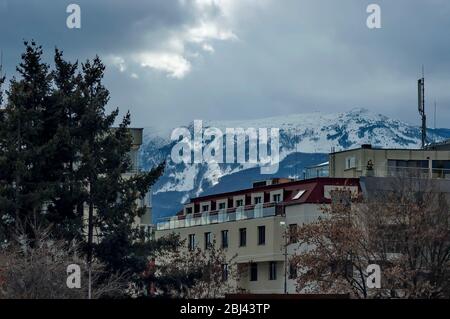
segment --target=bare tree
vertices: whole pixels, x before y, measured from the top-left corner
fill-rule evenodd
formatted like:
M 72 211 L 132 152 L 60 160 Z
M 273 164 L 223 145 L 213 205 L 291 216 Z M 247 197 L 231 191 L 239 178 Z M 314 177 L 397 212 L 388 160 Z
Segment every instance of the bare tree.
M 83 299 L 88 297 L 87 272 L 85 260 L 80 253 L 79 245 L 75 242 L 69 243 L 49 239 L 49 229 L 34 228 L 33 241 L 19 234 L 15 240 L 0 248 L 0 298 L 15 299 Z M 92 298 L 115 297 L 123 296 L 128 286 L 127 276 L 123 275 L 106 273 L 103 266 L 97 262 L 93 262 L 93 287 Z M 67 267 L 72 264 L 80 265 L 80 288 L 69 288 L 67 284 Z
M 380 184 L 363 197 L 351 198 L 351 193 L 344 190 L 335 192 L 331 204 L 323 207 L 323 216 L 315 222 L 300 226 L 296 235 L 299 242 L 296 254 L 292 257 L 291 263 L 298 268 L 297 290 L 304 292 L 337 293 L 347 293 L 356 298 L 381 297 L 386 298 L 450 298 L 450 265 L 449 194 L 442 188 L 443 182 L 403 176 L 397 178 L 383 179 Z M 382 285 L 380 289 L 369 289 L 366 284 L 368 264 L 378 264 L 381 268 Z
M 184 241 L 181 241 L 181 245 L 175 247 L 171 250 L 166 250 L 157 256 L 153 276 L 158 283 L 158 289 L 161 294 L 178 298 L 192 298 L 196 299 L 205 298 L 220 298 L 229 293 L 233 293 L 237 290 L 236 283 L 238 278 L 237 267 L 234 260 L 235 256 L 228 259 L 223 248 L 217 248 L 215 239 L 205 251 L 197 247 L 191 250 L 185 248 Z

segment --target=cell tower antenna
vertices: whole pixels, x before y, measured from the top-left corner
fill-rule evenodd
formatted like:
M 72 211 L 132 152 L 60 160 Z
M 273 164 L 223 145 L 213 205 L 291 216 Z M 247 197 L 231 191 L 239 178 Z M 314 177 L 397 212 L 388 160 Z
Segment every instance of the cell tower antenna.
M 418 80 L 418 109 L 420 116 L 421 114 L 422 124 L 421 131 L 422 148 L 425 148 L 426 140 L 426 123 L 425 102 L 425 81 L 424 72 L 424 68 L 422 65 L 422 76 L 423 77 Z
M 437 127 L 436 123 L 437 115 L 437 103 L 435 99 L 434 106 L 434 129 L 438 128 Z

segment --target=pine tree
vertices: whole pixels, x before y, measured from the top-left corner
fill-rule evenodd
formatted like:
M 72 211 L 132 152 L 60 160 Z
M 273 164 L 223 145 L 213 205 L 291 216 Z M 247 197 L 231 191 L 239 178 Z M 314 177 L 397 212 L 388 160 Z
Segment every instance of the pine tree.
M 33 42 L 29 44 L 25 41 L 26 51 L 22 56 L 22 61 L 17 68 L 20 79 L 13 78 L 10 84 L 10 88 L 7 94 L 7 101 L 3 114 L 0 130 L 0 136 L 2 152 L 0 159 L 0 179 L 2 183 L 0 187 L 0 209 L 3 231 L 10 231 L 12 225 L 16 230 L 20 227 L 26 227 L 27 221 L 41 219 L 45 219 L 43 213 L 51 191 L 51 186 L 47 181 L 43 153 L 46 147 L 46 141 L 43 135 L 43 116 L 48 104 L 51 90 L 50 86 L 51 76 L 49 72 L 49 66 L 41 61 L 42 55 L 42 49 Z
M 119 113 L 118 108 L 107 114 L 106 107 L 109 100 L 109 92 L 102 83 L 105 67 L 98 57 L 80 65 L 64 60 L 62 51 L 56 49 L 54 59 L 55 67 L 53 71 L 42 60 L 42 48 L 33 42 L 28 44 L 17 71 L 20 77 L 11 81 L 4 112 L 1 116 L 0 139 L 0 230 L 6 239 L 30 220 L 41 225 L 53 225 L 53 236 L 58 239 L 86 241 L 85 250 L 88 263 L 94 258 L 105 264 L 109 272 L 128 272 L 138 283 L 148 264 L 148 257 L 162 246 L 155 242 L 143 241 L 142 234 L 135 226 L 136 220 L 145 212 L 145 208 L 138 205 L 143 199 L 151 186 L 163 172 L 164 163 L 149 172 L 128 174 L 132 168 L 129 155 L 132 147 L 132 139 L 129 128 L 130 120 L 129 112 L 121 121 L 118 127 L 113 127 Z
M 2 65 L 0 63 L 0 127 L 2 127 L 4 123 L 4 117 L 5 119 L 3 104 L 3 85 L 5 81 L 5 77 L 3 73 Z M 5 223 L 0 221 L 0 243 L 6 241 L 6 234 Z M 0 134 L 0 162 L 4 161 L 3 160 L 3 155 L 5 146 L 3 142 L 3 140 Z M 0 185 L 3 185 L 5 182 L 3 178 L 3 176 L 0 172 Z M 1 213 L 0 212 L 0 217 L 6 217 Z M 1 205 L 0 207 L 0 211 L 2 209 Z M 0 129 L 0 133 L 1 135 L 1 131 Z M 0 190 L 1 192 L 1 187 Z
M 53 84 L 52 101 L 45 115 L 46 139 L 53 141 L 53 148 L 46 153 L 48 166 L 46 170 L 53 174 L 53 179 L 56 181 L 51 203 L 48 207 L 49 218 L 56 226 L 54 231 L 60 236 L 70 239 L 75 239 L 79 240 L 83 238 L 83 204 L 84 200 L 83 193 L 83 177 L 79 173 L 77 169 L 80 157 L 80 146 L 82 142 L 82 135 L 83 129 L 80 122 L 86 108 L 81 97 L 80 85 L 82 78 L 78 71 L 78 62 L 72 63 L 64 60 L 62 51 L 56 49 L 54 58 L 55 66 L 53 73 Z

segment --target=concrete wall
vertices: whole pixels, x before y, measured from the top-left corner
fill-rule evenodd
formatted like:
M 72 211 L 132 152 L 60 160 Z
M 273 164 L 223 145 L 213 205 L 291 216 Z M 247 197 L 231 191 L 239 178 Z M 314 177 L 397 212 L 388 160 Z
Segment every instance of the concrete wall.
M 285 263 L 284 249 L 289 229 L 289 224 L 295 224 L 300 225 L 316 221 L 318 217 L 322 215 L 321 205 L 315 204 L 303 204 L 299 205 L 286 206 L 285 211 L 285 216 L 278 216 L 228 222 L 168 230 L 162 230 L 156 231 L 156 239 L 172 233 L 179 234 L 181 238 L 186 240 L 186 250 L 187 248 L 189 234 L 195 234 L 197 244 L 202 250 L 204 247 L 204 232 L 211 232 L 215 238 L 217 247 L 221 247 L 221 230 L 229 230 L 228 237 L 229 237 L 228 248 L 225 250 L 227 258 L 231 258 L 237 254 L 235 261 L 238 265 L 240 270 L 240 278 L 237 286 L 252 293 L 284 293 Z M 287 286 L 288 293 L 296 293 L 296 279 L 289 279 L 289 265 L 286 269 Z M 266 226 L 266 245 L 258 245 L 258 226 Z M 247 243 L 246 247 L 239 247 L 239 228 L 247 228 Z M 250 281 L 250 263 L 255 261 L 258 265 L 258 281 Z M 271 261 L 276 261 L 276 280 L 269 280 L 269 266 Z M 296 252 L 298 245 L 294 243 L 287 246 L 288 258 Z M 284 221 L 285 227 L 280 223 Z
M 216 247 L 218 248 L 222 246 L 221 230 L 228 230 L 228 248 L 224 249 L 227 258 L 230 259 L 236 256 L 234 260 L 239 265 L 241 276 L 238 287 L 254 292 L 269 293 L 278 293 L 283 287 L 284 270 L 283 266 L 284 256 L 284 240 L 283 234 L 284 228 L 279 224 L 285 218 L 281 216 L 274 216 L 270 217 L 235 221 L 168 230 L 156 231 L 156 238 L 160 238 L 171 233 L 179 234 L 182 239 L 186 240 L 186 250 L 188 243 L 188 236 L 195 233 L 196 245 L 202 249 L 205 247 L 205 232 L 210 232 L 216 241 Z M 258 264 L 258 281 L 250 281 L 249 265 L 252 261 Z M 277 261 L 277 280 L 269 280 L 269 261 Z M 258 226 L 265 226 L 265 245 L 258 245 Z M 240 247 L 239 242 L 240 236 L 238 231 L 242 228 L 246 228 L 246 247 Z
M 367 165 L 370 159 L 374 166 L 374 172 L 376 176 L 381 177 L 387 176 L 388 160 L 426 160 L 430 161 L 430 169 L 432 160 L 450 160 L 450 151 L 425 150 L 421 150 L 369 149 L 357 149 L 353 150 L 330 154 L 330 177 L 335 177 L 354 178 L 362 176 L 367 176 Z M 351 157 L 355 157 L 355 168 L 346 168 L 346 160 Z

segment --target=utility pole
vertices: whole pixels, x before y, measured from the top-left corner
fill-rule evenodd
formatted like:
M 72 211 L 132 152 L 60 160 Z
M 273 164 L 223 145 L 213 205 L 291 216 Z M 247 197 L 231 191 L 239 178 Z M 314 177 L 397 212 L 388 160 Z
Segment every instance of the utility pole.
M 288 243 L 287 239 L 287 235 L 286 226 L 285 227 L 285 235 L 284 256 L 285 260 L 284 261 L 285 265 L 284 274 L 284 294 L 287 294 L 287 272 L 288 262 L 287 247 Z
M 288 262 L 288 256 L 287 249 L 288 243 L 287 236 L 288 238 L 286 223 L 285 221 L 280 221 L 280 226 L 282 226 L 284 231 L 284 294 L 287 294 L 287 276 L 288 270 L 287 272 Z

